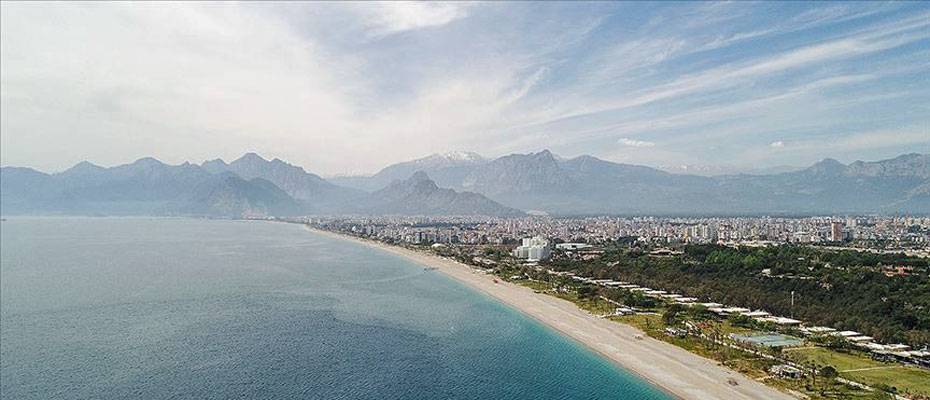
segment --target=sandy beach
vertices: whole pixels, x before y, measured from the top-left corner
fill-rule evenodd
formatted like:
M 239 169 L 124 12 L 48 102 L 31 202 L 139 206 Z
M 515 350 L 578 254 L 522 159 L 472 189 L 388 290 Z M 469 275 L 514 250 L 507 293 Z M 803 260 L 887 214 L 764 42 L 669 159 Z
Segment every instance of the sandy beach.
M 407 258 L 419 264 L 431 267 L 473 288 L 489 295 L 573 339 L 674 395 L 685 400 L 728 399 L 795 399 L 789 395 L 750 379 L 717 363 L 667 343 L 648 337 L 640 331 L 630 326 L 595 317 L 581 310 L 573 303 L 551 296 L 536 293 L 528 288 L 502 281 L 455 261 L 398 247 L 315 229 L 310 229 L 315 233 L 344 240 L 350 240 Z

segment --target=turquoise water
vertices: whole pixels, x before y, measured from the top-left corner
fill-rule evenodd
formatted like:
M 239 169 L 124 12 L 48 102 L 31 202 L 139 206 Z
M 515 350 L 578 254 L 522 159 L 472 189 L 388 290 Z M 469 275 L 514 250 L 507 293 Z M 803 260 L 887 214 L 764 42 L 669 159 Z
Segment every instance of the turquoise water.
M 256 222 L 177 219 L 8 218 L 0 227 L 0 393 L 4 399 L 255 399 L 278 398 L 332 399 L 668 399 L 662 392 L 530 319 L 439 274 L 397 257 L 365 246 L 315 235 L 296 225 Z

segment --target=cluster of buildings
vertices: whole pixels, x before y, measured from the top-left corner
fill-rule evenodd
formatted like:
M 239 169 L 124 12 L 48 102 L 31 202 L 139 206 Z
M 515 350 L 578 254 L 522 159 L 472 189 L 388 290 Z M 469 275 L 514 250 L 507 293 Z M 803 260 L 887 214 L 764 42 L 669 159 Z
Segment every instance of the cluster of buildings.
M 782 217 L 725 217 L 703 218 L 643 217 L 622 218 L 618 217 L 565 218 L 543 217 L 500 218 L 475 216 L 391 216 L 385 217 L 359 217 L 307 218 L 306 221 L 324 228 L 348 232 L 388 241 L 418 244 L 443 243 L 517 245 L 522 238 L 540 236 L 548 239 L 554 243 L 571 242 L 594 244 L 625 238 L 634 238 L 639 241 L 656 244 L 718 243 L 734 245 L 775 245 L 787 243 L 816 244 L 844 247 L 868 248 L 874 251 L 902 251 L 919 256 L 930 256 L 930 217 L 899 217 L 883 216 L 786 218 Z

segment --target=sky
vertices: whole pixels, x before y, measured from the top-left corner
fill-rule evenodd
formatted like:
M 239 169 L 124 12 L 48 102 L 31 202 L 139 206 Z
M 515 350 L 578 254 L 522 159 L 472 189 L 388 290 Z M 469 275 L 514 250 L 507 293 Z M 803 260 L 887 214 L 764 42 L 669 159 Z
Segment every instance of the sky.
M 108 167 L 151 155 L 170 164 L 219 158 L 232 160 L 249 151 L 283 159 L 325 176 L 372 173 L 392 163 L 448 151 L 473 151 L 488 157 L 548 149 L 564 157 L 590 154 L 611 161 L 664 167 L 755 168 L 807 165 L 829 156 L 845 162 L 883 159 L 910 152 L 930 153 L 930 3 L 809 2 L 619 3 L 463 3 L 4 3 L 0 3 L 0 163 L 55 172 L 85 159 Z

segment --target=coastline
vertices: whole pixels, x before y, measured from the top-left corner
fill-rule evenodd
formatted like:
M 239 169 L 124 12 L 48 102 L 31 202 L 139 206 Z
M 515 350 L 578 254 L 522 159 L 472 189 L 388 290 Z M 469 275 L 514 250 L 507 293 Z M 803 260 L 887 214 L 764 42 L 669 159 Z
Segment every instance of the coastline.
M 715 361 L 707 359 L 670 344 L 651 338 L 631 326 L 595 317 L 583 311 L 571 302 L 551 296 L 535 293 L 532 289 L 500 280 L 456 261 L 374 241 L 317 229 L 304 225 L 307 230 L 327 237 L 355 242 L 400 256 L 418 264 L 436 268 L 440 272 L 513 308 L 567 337 L 572 339 L 677 398 L 687 400 L 696 399 L 794 399 L 794 397 L 758 382 L 720 365 Z M 738 384 L 730 385 L 731 380 Z

